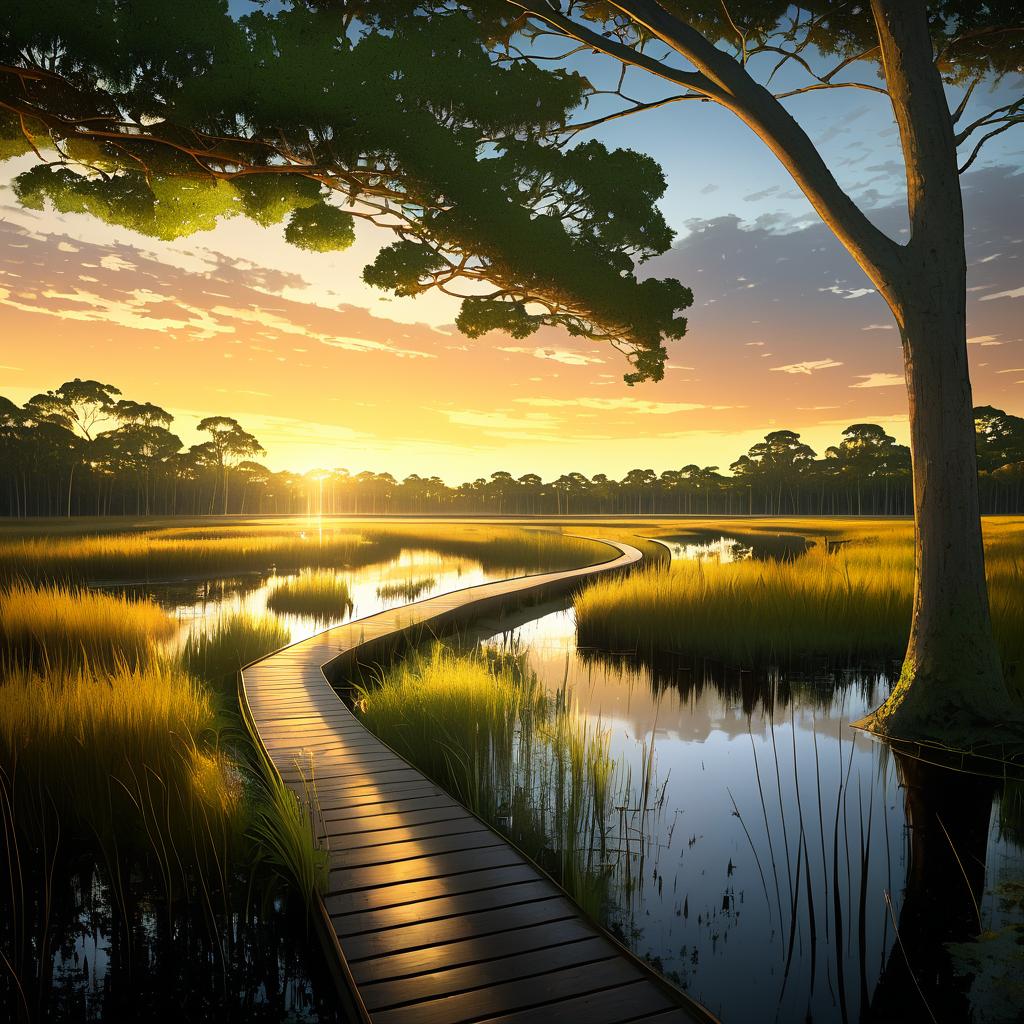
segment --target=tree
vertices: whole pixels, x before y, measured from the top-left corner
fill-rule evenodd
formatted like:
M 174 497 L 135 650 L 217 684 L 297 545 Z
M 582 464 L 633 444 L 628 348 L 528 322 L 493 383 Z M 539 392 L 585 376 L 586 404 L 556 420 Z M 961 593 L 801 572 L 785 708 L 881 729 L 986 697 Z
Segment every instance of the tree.
M 115 396 L 122 393 L 111 385 L 92 380 L 76 378 L 53 390 L 34 396 L 30 401 L 31 407 L 53 423 L 61 423 L 86 443 L 75 447 L 83 455 L 94 440 L 99 424 L 114 417 Z M 67 516 L 72 515 L 72 490 L 75 470 L 80 460 L 72 460 L 68 476 L 67 495 Z
M 286 4 L 232 21 L 219 2 L 153 6 L 142 20 L 126 0 L 98 5 L 25 5 L 8 18 L 0 36 L 7 152 L 52 152 L 15 184 L 22 202 L 91 212 L 169 238 L 242 214 L 269 224 L 288 219 L 290 240 L 317 249 L 349 243 L 351 216 L 389 227 L 400 236 L 364 271 L 367 282 L 406 296 L 437 287 L 464 298 L 457 325 L 472 338 L 498 328 L 521 338 L 548 324 L 621 348 L 630 362 L 627 382 L 661 378 L 668 342 L 682 337 L 691 294 L 679 281 L 637 278 L 634 264 L 666 248 L 672 235 L 654 205 L 666 187 L 660 170 L 644 156 L 578 140 L 579 133 L 612 119 L 683 101 L 713 102 L 733 113 L 763 141 L 888 303 L 900 330 L 910 408 L 917 532 L 913 624 L 903 672 L 889 700 L 863 724 L 880 732 L 968 738 L 974 724 L 1003 721 L 1012 711 L 992 635 L 984 570 L 966 345 L 966 267 L 959 172 L 972 165 L 985 141 L 1024 121 L 1024 100 L 1015 100 L 961 125 L 977 83 L 1020 69 L 1024 40 L 1017 2 L 879 0 L 864 4 L 736 0 L 721 4 L 658 0 L 405 0 Z M 884 235 L 842 189 L 824 158 L 784 104 L 789 98 L 842 87 L 888 96 L 903 144 L 910 229 L 903 244 Z M 660 85 L 664 95 L 633 101 L 618 75 L 595 86 L 567 63 L 601 59 Z M 806 71 L 806 84 L 772 92 L 773 77 L 782 68 Z M 579 115 L 583 103 L 621 99 L 618 109 Z M 963 99 L 950 112 L 943 85 L 961 87 Z M 567 41 L 566 53 L 553 53 L 552 36 Z M 848 76 L 867 65 L 869 82 Z
M 237 420 L 222 415 L 203 418 L 197 425 L 197 429 L 210 435 L 210 444 L 220 470 L 220 478 L 222 482 L 222 511 L 226 516 L 228 509 L 228 488 L 229 470 L 234 462 L 248 459 L 253 456 L 265 454 L 265 450 L 255 437 L 242 429 Z M 215 491 L 211 499 L 211 512 L 216 495 Z

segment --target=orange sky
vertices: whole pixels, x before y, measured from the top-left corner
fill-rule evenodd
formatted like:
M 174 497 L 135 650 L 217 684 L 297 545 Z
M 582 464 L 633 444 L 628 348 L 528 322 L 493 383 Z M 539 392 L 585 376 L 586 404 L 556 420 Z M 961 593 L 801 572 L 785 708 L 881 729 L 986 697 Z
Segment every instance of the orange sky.
M 197 419 L 215 412 L 235 416 L 265 444 L 272 468 L 338 467 L 439 475 L 453 483 L 496 470 L 622 474 L 632 467 L 674 468 L 693 462 L 724 467 L 770 429 L 793 427 L 820 453 L 848 423 L 872 419 L 906 440 L 899 343 L 884 305 L 826 231 L 817 224 L 752 222 L 750 216 L 688 218 L 676 249 L 651 264 L 651 273 L 676 275 L 696 290 L 688 338 L 673 346 L 665 381 L 631 388 L 622 383 L 623 360 L 613 351 L 551 332 L 520 342 L 496 334 L 471 342 L 450 326 L 456 309 L 442 297 L 392 301 L 360 283 L 359 273 L 381 240 L 365 235 L 347 254 L 311 254 L 286 246 L 277 231 L 234 220 L 209 233 L 166 245 L 86 218 L 20 210 L 6 187 L 0 196 L 0 393 L 18 401 L 77 375 L 115 383 L 130 398 L 155 402 L 175 413 L 174 431 L 191 444 Z M 1022 175 L 992 165 L 965 179 L 971 276 L 971 350 L 976 399 L 1024 414 L 1024 352 L 1020 324 L 1024 303 Z M 901 212 L 882 203 L 876 218 L 898 233 Z

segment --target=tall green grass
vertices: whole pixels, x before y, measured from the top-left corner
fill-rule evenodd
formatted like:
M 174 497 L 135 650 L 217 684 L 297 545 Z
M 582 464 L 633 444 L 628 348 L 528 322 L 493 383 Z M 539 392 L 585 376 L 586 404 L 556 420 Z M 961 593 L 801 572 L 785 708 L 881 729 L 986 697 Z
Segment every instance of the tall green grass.
M 293 578 L 282 581 L 268 594 L 267 605 L 272 611 L 306 615 L 322 619 L 339 618 L 352 610 L 353 604 L 346 581 L 332 572 L 306 570 Z
M 222 616 L 201 630 L 189 632 L 180 652 L 181 663 L 187 672 L 219 689 L 226 689 L 232 693 L 236 675 L 242 667 L 286 645 L 291 638 L 288 630 L 274 615 L 256 615 L 251 613 L 237 612 Z
M 550 870 L 583 906 L 597 917 L 607 900 L 611 871 L 606 854 L 614 808 L 630 803 L 609 751 L 607 733 L 592 727 L 565 699 L 551 698 L 522 657 L 462 655 L 438 643 L 425 653 L 419 652 L 355 689 L 356 708 L 364 724 L 484 819 L 500 824 L 531 856 Z
M 4 661 L 25 666 L 60 668 L 88 664 L 95 667 L 112 668 L 120 664 L 139 666 L 149 662 L 157 644 L 173 635 L 176 623 L 150 600 L 128 600 L 124 597 L 62 586 L 35 587 L 25 583 L 15 583 L 0 592 L 0 648 Z

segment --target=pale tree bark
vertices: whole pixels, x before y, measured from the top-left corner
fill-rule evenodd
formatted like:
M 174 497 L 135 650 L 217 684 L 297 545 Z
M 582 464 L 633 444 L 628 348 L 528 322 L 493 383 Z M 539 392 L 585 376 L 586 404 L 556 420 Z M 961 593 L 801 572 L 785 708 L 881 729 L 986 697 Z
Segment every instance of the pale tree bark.
M 528 0 L 509 2 L 595 50 L 680 85 L 732 111 L 766 143 L 830 229 L 865 272 L 894 313 L 903 343 L 911 426 L 915 523 L 915 587 L 911 634 L 902 674 L 888 701 L 859 725 L 877 732 L 909 739 L 937 738 L 965 746 L 980 738 L 992 739 L 990 725 L 1021 717 L 1007 692 L 991 628 L 980 521 L 974 428 L 966 342 L 966 267 L 962 205 L 953 126 L 928 33 L 926 0 L 871 0 L 887 84 L 905 155 L 911 228 L 909 243 L 901 246 L 878 229 L 842 189 L 808 135 L 775 96 L 751 77 L 742 64 L 654 0 L 620 0 L 612 5 L 685 58 L 696 70 L 680 71 L 598 33 L 545 4 Z

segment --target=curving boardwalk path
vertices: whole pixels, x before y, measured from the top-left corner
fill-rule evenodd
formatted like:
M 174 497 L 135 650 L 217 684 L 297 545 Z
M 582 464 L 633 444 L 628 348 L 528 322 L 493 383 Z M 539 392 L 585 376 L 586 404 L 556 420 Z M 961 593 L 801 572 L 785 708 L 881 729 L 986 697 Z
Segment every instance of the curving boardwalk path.
M 365 729 L 329 684 L 355 661 L 377 661 L 394 648 L 526 601 L 566 594 L 592 576 L 635 566 L 643 556 L 634 546 L 607 541 L 617 552 L 610 560 L 584 568 L 493 582 L 420 601 L 325 630 L 243 669 L 241 701 L 252 733 L 290 788 L 312 808 L 330 852 L 329 884 L 320 904 L 322 930 L 355 1015 L 374 1024 L 466 1024 L 485 1021 L 505 1024 L 667 1022 L 714 1021 L 712 1016 L 662 980 L 587 918 L 552 880 L 503 838 Z

